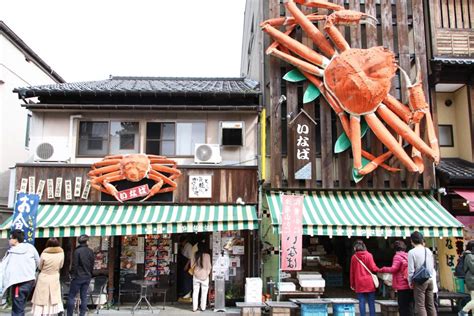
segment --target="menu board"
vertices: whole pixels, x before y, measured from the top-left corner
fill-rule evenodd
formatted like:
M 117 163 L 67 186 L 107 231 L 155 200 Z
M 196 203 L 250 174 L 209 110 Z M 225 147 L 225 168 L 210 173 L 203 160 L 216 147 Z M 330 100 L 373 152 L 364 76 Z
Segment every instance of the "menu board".
M 137 268 L 136 261 L 137 251 L 139 251 L 138 246 L 138 236 L 123 236 L 122 239 L 122 249 L 121 253 L 120 262 L 121 273 L 137 273 Z
M 146 235 L 145 244 L 145 280 L 158 281 L 160 275 L 168 275 L 170 272 L 171 246 L 171 240 L 169 235 L 164 234 L 162 235 Z
M 99 270 L 106 269 L 108 268 L 107 264 L 108 264 L 107 258 L 108 259 L 107 251 L 108 247 L 108 241 L 106 238 L 98 237 L 90 237 L 88 242 L 88 246 L 93 250 L 94 254 L 94 270 Z M 104 244 L 107 246 L 104 251 Z

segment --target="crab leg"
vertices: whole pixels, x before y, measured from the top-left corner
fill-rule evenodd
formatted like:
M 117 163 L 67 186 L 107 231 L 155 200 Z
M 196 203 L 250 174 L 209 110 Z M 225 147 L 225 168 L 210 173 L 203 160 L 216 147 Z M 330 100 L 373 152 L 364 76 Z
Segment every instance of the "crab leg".
M 293 27 L 296 26 L 296 21 L 294 17 L 282 17 L 278 18 L 275 18 L 266 20 L 265 23 L 267 23 L 274 27 L 283 26 L 289 26 Z M 310 14 L 305 17 L 310 21 L 315 22 L 325 20 L 327 16 L 326 15 Z
M 169 178 L 157 171 L 153 170 L 151 170 L 150 173 L 151 174 L 155 176 L 157 176 L 161 178 L 167 184 L 174 188 L 178 187 L 177 186 L 176 182 L 175 182 L 170 178 Z
M 352 148 L 353 156 L 353 167 L 357 170 L 358 170 L 362 168 L 361 145 L 361 138 L 360 121 L 360 117 L 358 116 L 351 115 L 350 118 L 350 129 L 351 133 L 350 136 Z
M 272 38 L 283 46 L 288 48 L 292 52 L 314 64 L 320 66 L 324 68 L 330 63 L 329 59 L 319 54 L 310 48 L 301 43 L 294 39 L 286 35 L 282 32 L 270 25 L 265 22 L 261 24 L 262 30 L 269 34 Z
M 310 74 L 306 73 L 302 71 L 303 75 L 309 80 L 316 86 L 318 87 L 325 97 L 331 107 L 339 118 L 341 122 L 343 128 L 347 136 L 351 139 L 350 123 L 344 111 L 340 107 L 330 94 L 326 92 L 325 88 L 321 80 L 317 78 Z M 390 172 L 395 172 L 400 171 L 400 169 L 391 167 L 383 162 L 392 156 L 392 152 L 387 152 L 377 157 L 368 152 L 364 150 L 361 150 L 361 155 L 365 158 L 371 160 L 372 164 L 370 166 L 369 164 L 359 171 L 360 174 L 366 170 L 366 173 L 370 172 L 376 169 L 376 167 L 380 165 L 383 168 Z
M 118 165 L 120 163 L 121 159 L 111 159 L 109 160 L 105 160 L 97 162 L 93 164 L 92 163 L 92 168 L 97 169 L 99 167 L 101 167 L 116 164 Z
M 418 149 L 418 150 L 427 155 L 433 160 L 435 161 L 439 160 L 439 157 L 435 151 L 430 147 L 394 113 L 388 109 L 385 105 L 382 104 L 378 107 L 377 112 L 387 124 L 391 127 L 409 143 Z
M 143 199 L 140 201 L 145 201 L 159 192 L 164 183 L 163 179 L 155 175 L 150 172 L 150 173 L 148 176 L 148 178 L 153 180 L 157 182 L 155 184 L 150 190 L 150 191 L 147 196 Z
M 105 174 L 119 170 L 120 170 L 120 165 L 116 164 L 113 165 L 105 167 L 103 167 L 89 171 L 88 176 L 95 176 Z
M 373 20 L 377 22 L 376 18 L 367 14 L 355 11 L 349 10 L 342 10 L 331 13 L 328 18 L 324 27 L 325 30 L 338 49 L 342 52 L 351 48 L 341 33 L 334 25 L 349 25 L 357 23 L 360 23 L 362 18 L 368 18 Z M 366 20 L 370 23 L 371 20 Z
M 390 110 L 398 115 L 405 123 L 409 123 L 412 121 L 412 117 L 413 115 L 409 107 L 403 104 L 398 100 L 390 94 L 383 100 L 383 104 L 387 106 Z
M 418 167 L 421 174 L 424 170 L 424 167 L 423 160 L 421 156 L 421 152 L 414 146 L 412 146 L 412 153 L 411 155 L 413 160 Z M 414 131 L 417 136 L 420 137 L 420 125 L 421 124 L 417 123 L 415 125 Z
M 170 178 L 168 179 L 173 180 L 177 178 L 182 174 L 180 170 L 176 169 L 157 164 L 153 164 L 151 165 L 152 169 L 152 173 L 154 171 L 158 172 L 159 171 L 171 174 Z
M 430 143 L 430 145 L 435 154 L 438 159 L 435 159 L 435 164 L 439 163 L 440 154 L 438 140 L 436 136 L 434 125 L 432 119 L 431 115 L 428 110 L 425 115 L 426 121 L 426 128 L 428 135 L 428 139 Z
M 287 62 L 288 63 L 293 65 L 301 69 L 306 72 L 322 77 L 323 75 L 323 71 L 310 63 L 306 62 L 286 53 L 283 52 L 275 48 L 269 47 L 269 49 L 267 49 L 266 53 L 279 58 Z
M 123 180 L 126 178 L 122 175 L 115 175 L 117 176 L 108 177 L 102 181 L 102 186 L 91 184 L 91 186 L 105 193 L 107 193 L 115 197 L 119 202 L 123 202 L 120 198 L 118 194 L 118 190 L 109 182 L 111 182 Z
M 315 45 L 317 45 L 323 54 L 327 56 L 331 57 L 335 54 L 335 50 L 331 45 L 329 41 L 327 41 L 325 37 L 322 33 L 307 17 L 296 5 L 293 0 L 289 0 L 285 5 L 286 9 L 290 12 L 297 22 L 311 39 Z
M 392 135 L 390 132 L 384 125 L 377 117 L 374 113 L 370 113 L 365 116 L 366 121 L 373 132 L 377 137 L 407 168 L 411 172 L 418 172 L 419 170 L 415 163 L 411 159 L 408 155 L 403 148 Z

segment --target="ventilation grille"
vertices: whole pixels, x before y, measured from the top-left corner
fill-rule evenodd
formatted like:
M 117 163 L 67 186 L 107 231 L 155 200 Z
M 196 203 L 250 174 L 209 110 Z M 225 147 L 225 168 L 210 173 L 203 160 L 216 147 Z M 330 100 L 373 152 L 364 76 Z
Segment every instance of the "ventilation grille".
M 208 161 L 209 161 L 212 156 L 212 149 L 209 145 L 205 144 L 203 144 L 196 148 L 196 153 L 195 151 L 196 158 L 203 162 Z
M 49 143 L 42 143 L 38 145 L 36 149 L 36 156 L 40 158 L 46 160 L 50 159 L 53 156 L 54 152 L 54 147 Z

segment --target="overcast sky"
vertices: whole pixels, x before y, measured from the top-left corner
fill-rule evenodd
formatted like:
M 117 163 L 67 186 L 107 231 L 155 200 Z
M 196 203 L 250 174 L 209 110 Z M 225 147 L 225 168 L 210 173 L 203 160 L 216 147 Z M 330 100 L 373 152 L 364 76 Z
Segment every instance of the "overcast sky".
M 240 58 L 243 27 L 245 0 L 85 0 L 78 1 L 64 0 L 0 0 L 0 18 L 34 51 L 65 80 L 70 82 L 107 79 L 109 75 L 193 77 L 240 77 Z

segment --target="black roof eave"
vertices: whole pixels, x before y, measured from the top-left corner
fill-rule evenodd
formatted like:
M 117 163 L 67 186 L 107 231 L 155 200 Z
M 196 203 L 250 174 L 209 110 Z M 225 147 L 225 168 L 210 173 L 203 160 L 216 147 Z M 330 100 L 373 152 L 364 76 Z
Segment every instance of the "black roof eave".
M 260 91 L 252 92 L 209 92 L 205 91 L 201 92 L 193 92 L 179 91 L 175 92 L 171 91 L 170 92 L 152 91 L 138 91 L 134 90 L 130 91 L 105 90 L 77 91 L 59 91 L 41 90 L 19 89 L 14 89 L 13 92 L 18 94 L 20 99 L 26 98 L 47 96 L 51 97 L 53 96 L 70 97 L 93 96 L 122 96 L 131 97 L 135 96 L 139 97 L 146 96 L 174 96 L 185 97 L 220 96 L 235 97 L 258 96 L 262 95 Z
M 119 104 L 121 105 L 113 104 L 49 104 L 33 103 L 31 104 L 22 104 L 22 106 L 32 111 L 39 110 L 117 110 L 121 111 L 130 110 L 138 110 L 143 111 L 147 110 L 151 111 L 162 110 L 164 111 L 169 110 L 196 111 L 223 111 L 256 112 L 261 112 L 261 106 L 256 104 L 244 105 L 166 105 L 144 104 Z

